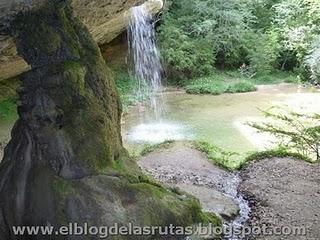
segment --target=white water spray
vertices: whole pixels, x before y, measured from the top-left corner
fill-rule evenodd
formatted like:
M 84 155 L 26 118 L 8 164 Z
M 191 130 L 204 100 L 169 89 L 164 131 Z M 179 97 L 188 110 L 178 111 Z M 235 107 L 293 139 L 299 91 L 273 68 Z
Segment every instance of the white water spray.
M 162 89 L 162 78 L 163 70 L 160 58 L 160 54 L 156 44 L 156 36 L 151 14 L 145 5 L 131 8 L 132 19 L 128 31 L 128 37 L 130 53 L 133 59 L 134 65 L 134 72 L 136 77 L 139 82 L 139 95 L 148 97 L 150 101 L 150 106 L 153 110 L 157 120 L 160 120 L 163 110 L 163 98 L 161 93 Z

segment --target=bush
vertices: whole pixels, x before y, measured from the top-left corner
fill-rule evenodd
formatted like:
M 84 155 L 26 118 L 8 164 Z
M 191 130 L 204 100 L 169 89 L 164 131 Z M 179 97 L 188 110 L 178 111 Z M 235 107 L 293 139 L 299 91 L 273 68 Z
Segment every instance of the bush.
M 257 89 L 253 83 L 247 80 L 238 72 L 228 72 L 223 72 L 225 73 L 217 72 L 211 76 L 193 79 L 188 81 L 185 87 L 187 93 L 192 94 L 206 94 L 219 95 L 225 93 L 238 93 L 249 92 L 257 90 Z
M 163 58 L 165 59 L 166 71 L 169 78 L 177 78 L 175 79 L 189 78 L 206 75 L 214 70 L 214 61 L 215 63 L 213 44 L 208 41 L 207 39 L 200 37 L 194 39 L 190 37 L 184 33 L 173 24 L 171 18 L 165 20 L 160 29 L 161 50 Z
M 271 32 L 269 33 L 261 34 L 255 33 L 249 34 L 247 42 L 248 46 L 247 45 L 248 57 L 249 61 L 252 68 L 258 75 L 265 75 L 275 70 L 276 62 L 280 46 L 279 47 L 277 36 L 275 33 Z
M 240 81 L 242 82 L 231 83 L 228 87 L 226 91 L 228 93 L 238 93 L 249 92 L 256 91 L 257 89 L 257 87 L 252 83 L 248 81 Z
M 221 83 L 206 83 L 208 84 L 191 85 L 186 87 L 186 92 L 190 94 L 206 94 L 219 95 L 225 92 L 226 91 L 226 87 Z

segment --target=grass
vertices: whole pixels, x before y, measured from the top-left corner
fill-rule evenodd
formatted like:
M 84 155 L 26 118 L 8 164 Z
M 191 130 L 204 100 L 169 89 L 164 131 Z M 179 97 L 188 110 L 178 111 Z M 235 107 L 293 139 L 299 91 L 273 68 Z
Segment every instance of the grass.
M 207 156 L 209 160 L 211 160 L 214 164 L 224 168 L 231 171 L 235 170 L 240 168 L 243 163 L 244 158 L 239 153 L 227 151 L 221 148 L 207 142 L 201 141 L 199 142 L 195 142 L 193 143 L 196 148 L 200 151 L 204 152 Z
M 270 84 L 289 83 L 300 83 L 301 81 L 297 75 L 289 72 L 290 73 L 286 72 L 279 71 L 277 72 L 271 73 L 267 75 L 255 76 L 257 77 L 253 78 L 255 84 L 259 85 L 262 84 Z
M 277 157 L 278 158 L 283 158 L 290 157 L 312 163 L 315 163 L 311 159 L 300 154 L 292 152 L 285 148 L 280 146 L 276 148 L 264 151 L 249 152 L 245 154 L 241 154 L 234 152 L 226 151 L 214 145 L 207 142 L 194 142 L 194 146 L 199 150 L 207 154 L 208 159 L 212 161 L 214 164 L 224 168 L 230 171 L 239 170 L 246 166 L 251 162 L 265 159 L 269 159 Z
M 151 145 L 153 144 L 146 144 L 141 151 L 139 155 L 142 156 L 144 156 L 152 152 L 153 152 L 158 149 L 162 149 L 165 148 L 163 149 L 169 148 L 174 141 L 170 140 L 167 140 L 162 143 Z
M 191 141 L 190 143 L 198 150 L 206 154 L 208 159 L 215 165 L 223 168 L 229 171 L 235 171 L 240 170 L 247 166 L 250 162 L 262 160 L 266 159 L 279 158 L 292 158 L 304 161 L 311 163 L 316 163 L 312 159 L 298 153 L 290 151 L 284 147 L 280 146 L 276 147 L 276 148 L 263 151 L 258 151 L 243 153 L 242 154 L 235 152 L 228 151 L 213 144 L 203 141 Z M 133 157 L 136 159 L 151 153 L 157 150 L 166 149 L 170 148 L 175 141 L 165 141 L 165 142 L 157 144 L 152 145 L 148 144 L 144 146 L 142 150 L 137 154 Z
M 257 89 L 256 85 L 266 84 L 289 83 L 298 83 L 299 81 L 298 77 L 292 73 L 282 72 L 277 72 L 266 75 L 249 78 L 243 75 L 238 71 L 218 71 L 213 74 L 209 76 L 192 79 L 185 80 L 179 83 L 185 88 L 187 93 L 192 94 L 206 94 L 219 95 L 225 93 L 239 93 L 256 91 Z

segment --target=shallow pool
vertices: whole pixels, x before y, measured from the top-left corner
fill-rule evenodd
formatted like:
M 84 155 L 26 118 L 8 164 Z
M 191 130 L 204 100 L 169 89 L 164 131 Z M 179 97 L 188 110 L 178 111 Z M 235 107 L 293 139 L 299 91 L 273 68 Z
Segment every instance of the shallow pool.
M 270 147 L 273 139 L 269 136 L 258 133 L 246 124 L 249 121 L 260 121 L 264 119 L 261 110 L 265 110 L 273 106 L 286 106 L 294 110 L 301 112 L 320 112 L 320 92 L 312 87 L 304 87 L 296 85 L 284 84 L 276 85 L 260 86 L 257 92 L 234 94 L 225 94 L 217 96 L 207 95 L 191 95 L 187 94 L 182 91 L 169 91 L 164 94 L 165 104 L 165 111 L 162 116 L 161 120 L 156 120 L 154 116 L 154 112 L 146 107 L 136 106 L 131 108 L 127 114 L 123 117 L 122 131 L 125 145 L 129 149 L 141 144 L 150 143 L 150 144 L 162 142 L 165 140 L 204 140 L 231 151 L 244 152 Z

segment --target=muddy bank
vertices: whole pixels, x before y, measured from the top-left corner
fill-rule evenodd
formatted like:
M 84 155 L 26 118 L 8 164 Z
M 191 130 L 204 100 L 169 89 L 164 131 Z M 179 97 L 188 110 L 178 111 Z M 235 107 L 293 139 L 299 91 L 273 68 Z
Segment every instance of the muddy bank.
M 307 230 L 307 236 L 260 236 L 254 239 L 273 240 L 283 239 L 296 240 L 316 240 L 320 239 L 320 170 L 319 165 L 314 165 L 301 161 L 288 158 L 282 159 L 274 158 L 260 161 L 251 164 L 240 173 L 243 180 L 240 185 L 240 189 L 243 194 L 247 195 L 251 206 L 252 212 L 248 224 L 254 226 L 284 227 L 288 227 L 292 229 L 296 227 L 305 227 Z

